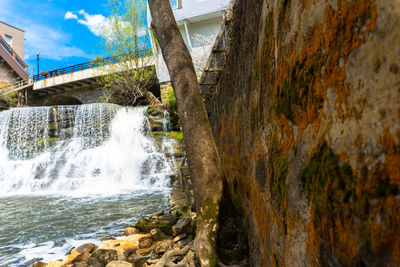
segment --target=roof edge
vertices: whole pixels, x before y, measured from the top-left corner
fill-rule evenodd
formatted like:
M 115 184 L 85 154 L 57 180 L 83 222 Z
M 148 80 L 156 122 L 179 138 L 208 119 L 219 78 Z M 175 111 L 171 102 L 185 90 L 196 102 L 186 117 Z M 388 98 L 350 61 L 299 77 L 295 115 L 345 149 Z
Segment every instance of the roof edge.
M 9 24 L 2 21 L 0 21 L 0 23 L 1 23 L 13 28 L 23 32 L 25 32 L 25 31 L 21 29 Z

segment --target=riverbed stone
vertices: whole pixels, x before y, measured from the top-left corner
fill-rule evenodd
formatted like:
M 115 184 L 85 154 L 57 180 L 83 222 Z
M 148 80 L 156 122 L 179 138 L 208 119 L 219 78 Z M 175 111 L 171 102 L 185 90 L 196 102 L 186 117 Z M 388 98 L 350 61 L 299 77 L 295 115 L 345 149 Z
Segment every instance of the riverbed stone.
M 160 255 L 165 253 L 166 251 L 170 250 L 173 246 L 173 242 L 170 240 L 165 240 L 161 241 L 156 245 L 155 250 L 156 254 Z
M 84 244 L 80 246 L 76 249 L 77 252 L 82 253 L 91 253 L 95 251 L 98 247 L 98 246 L 92 243 L 87 243 L 85 244 Z
M 174 236 L 181 235 L 179 234 L 186 233 L 190 233 L 191 229 L 191 218 L 180 218 L 177 223 L 172 227 L 172 232 Z
M 130 235 L 139 234 L 140 232 L 139 230 L 133 227 L 129 227 L 125 229 L 124 234 L 124 235 L 128 236 Z
M 107 267 L 132 267 L 134 266 L 130 263 L 125 261 L 113 261 L 109 262 L 106 266 Z
M 76 262 L 72 264 L 72 267 L 88 267 L 89 265 L 88 266 L 87 262 L 82 261 L 80 262 Z
M 143 237 L 139 239 L 139 248 L 141 249 L 148 248 L 152 245 L 153 241 L 152 237 L 151 237 L 145 236 L 147 237 Z
M 112 249 L 98 249 L 92 254 L 88 261 L 88 263 L 90 266 L 97 267 L 104 267 L 108 263 L 115 260 L 118 260 L 118 254 L 116 250 Z
M 151 235 L 154 240 L 156 240 L 156 241 L 161 239 L 165 237 L 165 236 L 161 230 L 156 228 L 154 230 L 153 228 L 150 232 Z
M 47 265 L 47 263 L 37 261 L 33 263 L 33 267 L 46 267 Z

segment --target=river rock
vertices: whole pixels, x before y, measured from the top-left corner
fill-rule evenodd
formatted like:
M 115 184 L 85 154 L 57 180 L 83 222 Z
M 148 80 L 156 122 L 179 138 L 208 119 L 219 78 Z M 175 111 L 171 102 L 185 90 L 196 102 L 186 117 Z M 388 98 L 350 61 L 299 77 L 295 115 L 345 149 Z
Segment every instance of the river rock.
M 107 267 L 132 267 L 134 266 L 130 263 L 125 261 L 113 261 L 109 262 L 106 266 Z
M 181 235 L 179 234 L 186 233 L 190 233 L 191 229 L 191 218 L 180 218 L 177 223 L 172 227 L 172 232 L 174 236 Z
M 118 254 L 116 250 L 112 249 L 98 249 L 92 254 L 88 261 L 88 263 L 90 266 L 97 267 L 102 267 L 106 266 L 106 264 L 112 261 L 118 260 Z
M 163 254 L 167 251 L 171 249 L 173 246 L 173 242 L 170 240 L 163 240 L 158 243 L 155 248 L 155 252 L 159 255 Z
M 153 241 L 154 240 L 150 237 L 143 237 L 139 239 L 139 248 L 142 249 L 148 248 L 152 245 Z
M 161 230 L 159 229 L 152 229 L 150 232 L 151 235 L 153 239 L 154 240 L 158 241 L 159 240 L 165 237 L 165 236 Z
M 80 246 L 76 249 L 77 252 L 82 253 L 91 253 L 95 251 L 95 250 L 99 247 L 92 243 L 87 243 L 85 244 L 84 244 Z
M 73 262 L 84 262 L 88 261 L 91 256 L 91 253 L 85 251 L 85 252 L 82 253 L 78 256 L 77 256 Z
M 39 261 L 33 263 L 33 267 L 46 267 L 47 265 L 47 263 L 41 262 L 37 262 Z
M 89 267 L 89 266 L 86 262 L 80 261 L 82 262 L 76 262 L 72 264 L 72 267 Z
M 139 234 L 140 232 L 139 230 L 133 227 L 129 227 L 125 229 L 124 234 L 124 235 L 128 236 L 130 235 Z

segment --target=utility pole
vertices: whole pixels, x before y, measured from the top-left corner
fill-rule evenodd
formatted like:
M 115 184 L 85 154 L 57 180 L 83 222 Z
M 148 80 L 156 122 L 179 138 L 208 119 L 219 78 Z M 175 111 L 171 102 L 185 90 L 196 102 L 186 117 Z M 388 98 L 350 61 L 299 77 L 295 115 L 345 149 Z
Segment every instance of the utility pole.
M 40 58 L 39 57 L 40 53 L 38 50 L 36 54 L 37 56 L 37 73 L 39 76 L 39 62 Z

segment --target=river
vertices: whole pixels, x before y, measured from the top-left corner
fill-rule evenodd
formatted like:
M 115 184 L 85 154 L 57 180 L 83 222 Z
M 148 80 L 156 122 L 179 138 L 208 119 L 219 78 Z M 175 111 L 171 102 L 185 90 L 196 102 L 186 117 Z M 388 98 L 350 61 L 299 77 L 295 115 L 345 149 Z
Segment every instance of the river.
M 29 265 L 36 260 L 48 261 L 60 258 L 72 247 L 85 242 L 98 242 L 100 238 L 121 235 L 121 229 L 143 216 L 168 207 L 169 178 L 174 172 L 173 163 L 155 143 L 150 133 L 149 121 L 146 116 L 146 108 L 128 108 L 110 104 L 93 104 L 89 105 L 50 107 L 18 108 L 0 112 L 0 266 L 22 266 Z M 167 143 L 163 148 L 171 147 Z

